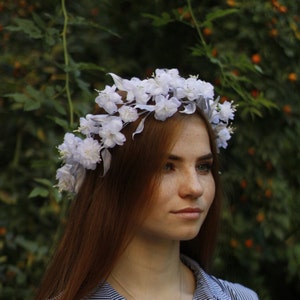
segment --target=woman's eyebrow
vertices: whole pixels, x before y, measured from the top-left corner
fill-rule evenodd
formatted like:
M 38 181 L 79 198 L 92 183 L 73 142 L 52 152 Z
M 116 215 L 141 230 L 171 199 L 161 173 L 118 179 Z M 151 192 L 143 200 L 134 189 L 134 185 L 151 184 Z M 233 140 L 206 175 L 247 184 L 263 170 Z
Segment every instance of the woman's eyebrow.
M 212 160 L 213 158 L 213 154 L 211 153 L 209 153 L 205 155 L 199 157 L 198 160 Z
M 209 160 L 213 159 L 213 154 L 211 153 L 207 153 L 209 154 L 206 154 L 197 158 L 198 161 L 205 160 Z M 171 153 L 168 157 L 168 160 L 177 161 L 182 161 L 183 159 L 182 157 L 172 154 Z

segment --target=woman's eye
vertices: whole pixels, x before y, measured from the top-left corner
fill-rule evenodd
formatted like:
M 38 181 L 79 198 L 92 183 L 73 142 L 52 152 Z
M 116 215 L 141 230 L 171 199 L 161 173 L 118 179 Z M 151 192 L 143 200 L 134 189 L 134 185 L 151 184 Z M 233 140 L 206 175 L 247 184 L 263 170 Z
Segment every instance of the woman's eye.
M 166 172 L 174 170 L 174 165 L 171 163 L 166 163 L 164 167 L 164 171 Z
M 201 164 L 197 165 L 197 170 L 203 173 L 209 173 L 211 171 L 212 165 L 211 163 L 199 163 Z

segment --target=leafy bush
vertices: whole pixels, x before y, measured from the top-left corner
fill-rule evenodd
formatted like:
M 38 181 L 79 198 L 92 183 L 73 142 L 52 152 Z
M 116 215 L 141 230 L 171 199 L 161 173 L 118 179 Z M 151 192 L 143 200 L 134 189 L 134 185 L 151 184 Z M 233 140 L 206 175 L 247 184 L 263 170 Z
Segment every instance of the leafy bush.
M 1 23 L 0 28 L 2 54 L 0 58 L 1 83 L 0 116 L 2 124 L 0 144 L 1 157 L 0 192 L 0 299 L 32 299 L 49 257 L 58 226 L 65 221 L 64 216 L 69 199 L 58 194 L 53 186 L 55 171 L 59 164 L 56 147 L 61 142 L 64 132 L 75 127 L 79 117 L 92 109 L 95 88 L 101 89 L 108 80 L 106 73 L 113 72 L 126 76 L 148 76 L 157 67 L 177 67 L 184 74 L 199 74 L 201 78 L 215 84 L 217 93 L 239 104 L 235 133 L 228 151 L 221 153 L 225 200 L 219 248 L 216 256 L 214 272 L 224 278 L 241 282 L 256 290 L 263 299 L 298 299 L 300 294 L 299 188 L 300 182 L 298 173 L 300 153 L 297 138 L 300 134 L 299 104 L 300 48 L 300 3 L 294 0 L 268 1 L 247 0 L 207 1 L 144 1 L 140 3 L 125 0 L 99 1 L 47 2 L 19 0 L 0 2 Z

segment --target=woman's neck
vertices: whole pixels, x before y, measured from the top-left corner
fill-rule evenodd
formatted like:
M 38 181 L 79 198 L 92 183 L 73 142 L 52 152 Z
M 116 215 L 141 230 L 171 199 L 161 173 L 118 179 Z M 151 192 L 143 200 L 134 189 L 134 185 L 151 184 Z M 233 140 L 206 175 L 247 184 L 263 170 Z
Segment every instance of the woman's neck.
M 119 259 L 108 280 L 117 291 L 128 299 L 142 300 L 153 299 L 168 299 L 177 300 L 190 299 L 195 287 L 193 275 L 189 269 L 180 261 L 179 242 L 175 241 L 160 241 L 135 237 L 131 242 L 125 251 Z

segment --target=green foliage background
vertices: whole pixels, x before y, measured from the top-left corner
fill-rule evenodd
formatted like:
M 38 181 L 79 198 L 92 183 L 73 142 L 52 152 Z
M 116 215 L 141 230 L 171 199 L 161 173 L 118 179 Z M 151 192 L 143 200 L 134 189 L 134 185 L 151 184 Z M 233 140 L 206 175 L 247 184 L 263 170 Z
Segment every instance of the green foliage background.
M 74 129 L 80 116 L 93 110 L 94 88 L 102 89 L 109 80 L 107 73 L 112 72 L 125 76 L 149 76 L 155 68 L 178 68 L 183 75 L 199 74 L 200 78 L 214 83 L 217 93 L 239 104 L 235 134 L 226 153 L 221 153 L 225 200 L 220 240 L 213 271 L 224 279 L 241 282 L 257 291 L 262 299 L 300 299 L 300 178 L 299 174 L 300 148 L 299 87 L 300 69 L 300 2 L 295 0 L 159 1 L 148 0 L 142 1 L 109 0 L 69 1 L 8 0 L 0 2 L 0 42 L 1 46 L 0 67 L 0 121 L 0 299 L 32 299 L 50 255 L 58 226 L 65 221 L 64 216 L 69 199 L 58 194 L 55 188 L 55 171 L 59 164 L 56 147 L 61 142 L 65 131 Z

